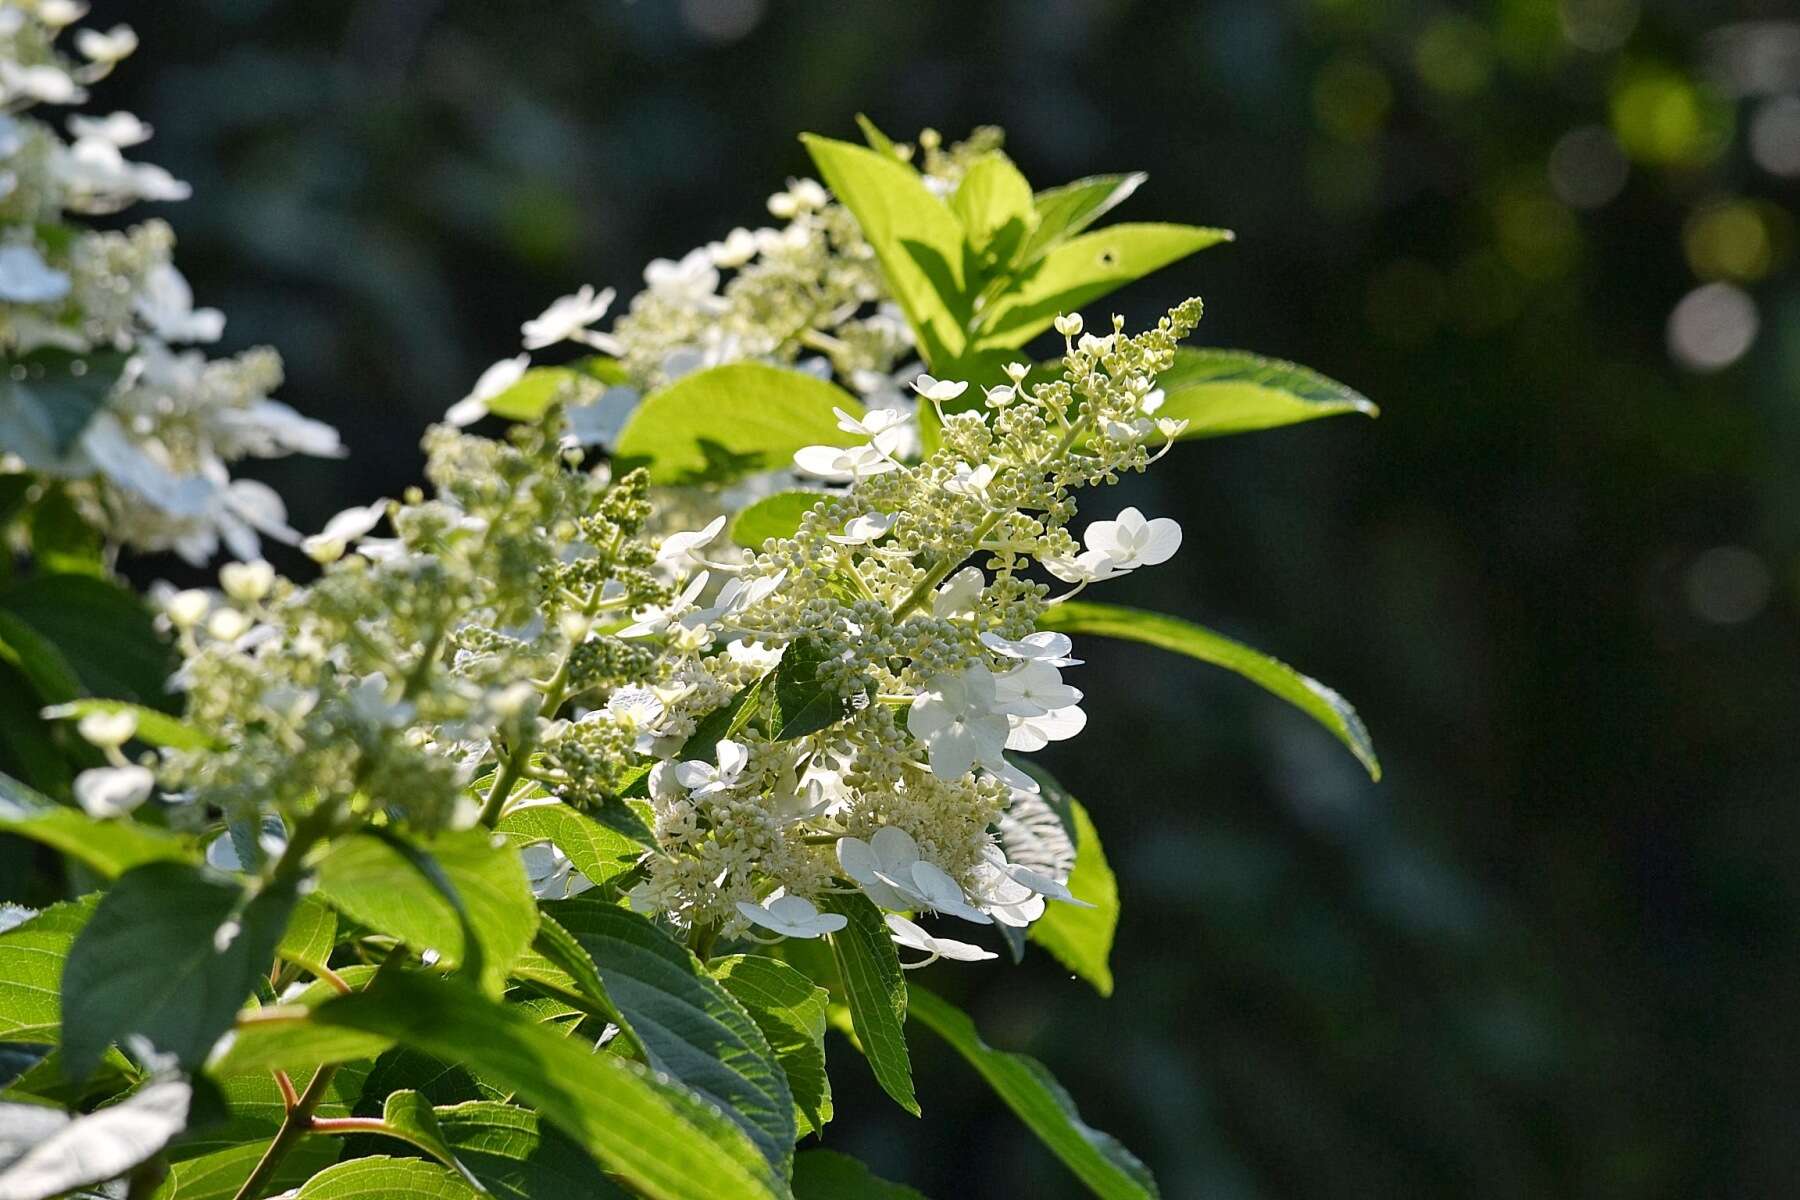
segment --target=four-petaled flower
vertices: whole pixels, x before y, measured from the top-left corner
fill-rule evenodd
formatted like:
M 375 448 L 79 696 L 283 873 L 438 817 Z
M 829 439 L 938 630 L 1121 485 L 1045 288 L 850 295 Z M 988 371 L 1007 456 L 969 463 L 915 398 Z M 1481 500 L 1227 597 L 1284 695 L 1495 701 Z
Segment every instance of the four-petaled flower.
M 998 709 L 994 677 L 985 667 L 973 666 L 959 672 L 934 675 L 911 701 L 908 730 L 926 745 L 932 772 L 942 779 L 959 779 L 978 764 L 999 770 L 1003 763 L 1002 753 L 1008 739 L 1008 717 Z
M 901 916 L 891 913 L 884 916 L 893 940 L 899 945 L 924 952 L 931 957 L 919 963 L 902 964 L 908 967 L 924 966 L 939 957 L 960 961 L 978 961 L 996 958 L 996 953 L 971 944 L 934 936 L 915 923 Z
M 743 917 L 753 923 L 788 937 L 811 939 L 845 928 L 848 918 L 838 913 L 820 913 L 813 903 L 802 897 L 777 892 L 761 905 L 740 901 L 735 906 Z
M 747 746 L 725 738 L 716 743 L 715 750 L 717 765 L 701 760 L 686 760 L 678 764 L 675 770 L 676 781 L 696 798 L 729 790 L 736 786 L 748 762 L 749 754 Z
M 612 287 L 597 291 L 590 285 L 584 285 L 576 293 L 559 297 L 537 317 L 522 324 L 523 346 L 528 350 L 542 349 L 566 340 L 595 345 L 597 335 L 588 328 L 602 318 L 611 306 L 616 294 Z

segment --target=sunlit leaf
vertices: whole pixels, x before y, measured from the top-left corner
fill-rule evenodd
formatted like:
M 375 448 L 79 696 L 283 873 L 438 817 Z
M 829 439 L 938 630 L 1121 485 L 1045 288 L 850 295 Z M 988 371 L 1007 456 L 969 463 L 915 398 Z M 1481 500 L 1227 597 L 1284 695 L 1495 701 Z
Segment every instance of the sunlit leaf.
M 60 986 L 65 963 L 77 935 L 91 917 L 100 897 L 96 892 L 77 900 L 54 904 L 28 920 L 0 934 L 0 1038 L 19 1042 L 52 1043 L 58 1041 L 61 1019 Z
M 828 935 L 858 1041 L 880 1085 L 901 1107 L 916 1116 L 921 1115 L 913 1083 L 904 1026 L 907 1009 L 907 987 L 891 937 L 880 911 L 864 895 L 844 893 L 821 896 L 820 909 L 841 914 L 849 920 L 845 928 Z
M 646 396 L 620 432 L 615 449 L 615 468 L 621 470 L 643 464 L 656 484 L 724 483 L 751 474 L 790 466 L 794 452 L 809 445 L 855 445 L 860 436 L 837 428 L 834 406 L 859 417 L 864 409 L 847 390 L 803 372 L 755 362 L 739 362 L 695 372 Z
M 1165 392 L 1165 402 L 1155 415 L 1190 422 L 1180 436 L 1184 440 L 1261 430 L 1352 412 L 1376 417 L 1379 411 L 1373 403 L 1355 391 L 1303 366 L 1234 349 L 1178 348 L 1174 365 L 1157 377 L 1157 383 Z
M 1051 248 L 1080 233 L 1095 221 L 1130 196 L 1147 178 L 1141 172 L 1124 175 L 1108 175 L 1088 177 L 1038 193 L 1034 200 L 1038 222 L 1018 254 L 1017 260 L 1023 267 L 1033 263 Z
M 793 1096 L 799 1135 L 821 1131 L 833 1112 L 823 1044 L 828 993 L 786 962 L 760 955 L 734 955 L 712 961 L 709 971 L 746 1010 L 767 1039 L 787 1079 Z
M 326 1168 L 306 1182 L 298 1191 L 296 1200 L 462 1200 L 473 1200 L 480 1195 L 454 1172 L 444 1166 L 418 1159 L 372 1156 L 345 1161 Z
M 798 529 L 803 515 L 828 494 L 820 491 L 790 490 L 775 493 L 758 500 L 742 509 L 732 518 L 727 531 L 732 540 L 744 548 L 755 551 L 761 549 L 765 541 L 771 538 L 791 538 Z

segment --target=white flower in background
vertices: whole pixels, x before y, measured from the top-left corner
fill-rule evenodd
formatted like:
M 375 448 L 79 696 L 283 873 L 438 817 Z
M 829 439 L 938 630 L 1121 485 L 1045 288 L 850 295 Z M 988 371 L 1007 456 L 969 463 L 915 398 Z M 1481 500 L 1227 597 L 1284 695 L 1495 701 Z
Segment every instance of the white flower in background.
M 716 290 L 719 283 L 719 274 L 707 249 L 703 247 L 691 251 L 678 261 L 662 258 L 652 260 L 644 269 L 644 280 L 651 292 L 663 300 L 689 307 L 709 309 L 717 306 Z
M 388 504 L 387 500 L 378 500 L 368 505 L 351 507 L 341 511 L 328 520 L 324 528 L 317 534 L 305 538 L 301 544 L 303 551 L 318 562 L 329 563 L 341 558 L 352 544 L 372 530 L 386 514 Z
M 524 348 L 528 350 L 541 349 L 566 340 L 592 345 L 596 336 L 589 328 L 606 314 L 616 296 L 614 289 L 608 288 L 597 292 L 591 285 L 584 285 L 576 293 L 558 298 L 537 317 L 524 323 L 521 327 Z
M 725 527 L 726 517 L 721 515 L 698 531 L 680 532 L 668 535 L 663 541 L 657 552 L 656 561 L 663 564 L 679 564 L 690 559 L 697 562 L 705 563 L 696 553 L 716 540 Z
M 762 674 L 778 665 L 786 647 L 773 647 L 758 641 L 739 638 L 729 642 L 726 647 L 726 655 L 732 662 Z
M 140 807 L 148 798 L 155 784 L 155 778 L 151 771 L 141 765 L 95 767 L 81 772 L 75 779 L 73 789 L 78 803 L 89 816 L 102 819 L 125 815 Z
M 909 705 L 908 731 L 927 747 L 931 771 L 941 779 L 958 779 L 979 764 L 999 769 L 1008 737 L 1008 717 L 998 709 L 994 676 L 984 668 L 975 666 L 956 673 L 941 673 L 928 680 Z
M 171 263 L 162 263 L 148 272 L 135 302 L 137 312 L 156 335 L 170 342 L 216 342 L 222 335 L 225 319 L 219 310 L 210 308 L 194 309 L 192 289 L 180 271 Z
M 28 245 L 11 244 L 0 248 L 0 299 L 16 303 L 44 303 L 62 299 L 70 291 L 71 281 L 66 273 L 50 267 L 36 248 Z
M 1161 564 L 1173 556 L 1181 544 L 1180 524 L 1169 518 L 1146 519 L 1136 507 L 1126 507 L 1114 521 L 1099 520 L 1091 523 L 1083 536 L 1089 550 L 1100 553 L 1115 571 L 1124 572 L 1141 566 Z
M 991 632 L 984 632 L 979 635 L 981 642 L 990 650 L 1003 657 L 1021 660 L 1043 662 L 1057 668 L 1081 665 L 1081 660 L 1070 657 L 1073 647 L 1068 635 L 1052 631 L 1039 631 L 1014 642 Z
M 837 427 L 846 432 L 856 433 L 876 440 L 904 426 L 912 420 L 912 414 L 896 408 L 872 408 L 859 418 L 853 416 L 842 409 L 834 407 L 833 411 L 837 418 Z
M 79 719 L 77 729 L 81 737 L 95 747 L 105 750 L 116 750 L 124 745 L 135 735 L 137 728 L 137 716 L 129 710 L 110 711 L 98 711 L 86 714 Z
M 0 902 L 0 933 L 4 933 L 20 925 L 38 915 L 38 910 L 10 902 Z
M 522 353 L 514 357 L 497 361 L 484 370 L 469 393 L 446 412 L 445 421 L 459 428 L 472 424 L 486 416 L 488 402 L 517 384 L 523 376 L 529 364 L 529 354 Z
M 274 568 L 266 561 L 256 560 L 225 564 L 219 571 L 221 587 L 225 594 L 240 604 L 253 605 L 264 599 L 272 589 L 276 578 Z
M 847 917 L 836 913 L 820 913 L 813 903 L 801 897 L 778 893 L 759 905 L 743 901 L 736 902 L 737 911 L 748 921 L 788 937 L 811 939 L 845 928 Z
M 608 387 L 593 402 L 569 407 L 565 413 L 569 439 L 579 446 L 595 445 L 608 448 L 612 445 L 642 398 L 642 391 L 633 387 L 620 385 Z
M 716 267 L 731 269 L 740 267 L 751 261 L 759 251 L 757 237 L 747 228 L 738 227 L 731 230 L 724 240 L 708 243 L 707 250 L 712 263 Z
M 1048 573 L 1065 582 L 1083 584 L 1108 580 L 1127 573 L 1116 566 L 1105 552 L 1098 550 L 1087 550 L 1076 555 L 1058 557 L 1048 556 L 1041 559 L 1041 564 Z
M 715 751 L 718 762 L 716 766 L 703 760 L 686 760 L 676 765 L 675 774 L 677 782 L 698 798 L 729 790 L 736 786 L 748 762 L 748 748 L 741 743 L 727 739 L 716 742 Z
M 520 851 L 524 867 L 533 895 L 542 900 L 558 900 L 573 897 L 594 887 L 594 883 L 578 870 L 562 850 L 551 842 L 546 841 L 525 845 Z
M 997 958 L 997 954 L 972 944 L 934 936 L 915 923 L 903 917 L 889 913 L 884 918 L 891 932 L 892 940 L 902 946 L 924 952 L 931 957 L 921 962 L 901 964 L 909 968 L 927 965 L 938 958 L 960 961 L 979 961 Z
M 120 24 L 105 32 L 89 29 L 78 30 L 75 35 L 75 44 L 80 53 L 92 62 L 104 64 L 114 64 L 130 56 L 138 47 L 139 42 L 136 34 L 128 25 Z
M 141 144 L 154 136 L 152 127 L 130 112 L 116 111 L 104 117 L 92 117 L 73 113 L 67 120 L 67 129 L 76 138 L 98 138 L 122 149 Z
M 845 524 L 841 533 L 828 535 L 831 541 L 847 546 L 861 546 L 878 540 L 891 530 L 897 519 L 896 514 L 868 513 L 851 519 Z

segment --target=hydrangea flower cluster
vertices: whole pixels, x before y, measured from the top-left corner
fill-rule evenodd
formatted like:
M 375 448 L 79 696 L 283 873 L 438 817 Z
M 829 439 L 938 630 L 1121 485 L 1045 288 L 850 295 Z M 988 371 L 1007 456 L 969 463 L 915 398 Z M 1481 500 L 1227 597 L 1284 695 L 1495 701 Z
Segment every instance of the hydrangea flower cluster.
M 214 735 L 207 749 L 164 751 L 157 770 L 195 819 L 213 810 L 253 827 L 271 809 L 294 821 L 399 821 L 428 828 L 496 822 L 522 804 L 563 803 L 647 829 L 631 905 L 698 936 L 819 937 L 844 919 L 822 908 L 834 892 L 856 888 L 894 916 L 894 938 L 928 957 L 988 958 L 991 952 L 923 932 L 909 917 L 933 912 L 980 925 L 1027 926 L 1049 902 L 1080 903 L 1065 887 L 1069 864 L 1022 835 L 1039 785 L 1008 758 L 1075 735 L 1085 725 L 1068 637 L 1036 628 L 1053 596 L 1032 569 L 1086 583 L 1167 559 L 1180 539 L 1174 522 L 1124 515 L 1088 525 L 1084 552 L 1069 531 L 1077 491 L 1146 467 L 1178 432 L 1153 422 L 1155 379 L 1201 314 L 1189 300 L 1144 334 L 1090 334 L 1066 318 L 1062 378 L 1029 385 L 1020 363 L 977 411 L 941 412 L 967 385 L 923 377 L 915 383 L 939 445 L 912 461 L 895 448 L 920 441 L 915 417 L 894 408 L 838 416 L 860 447 L 800 449 L 796 469 L 836 481 L 794 530 L 750 555 L 722 544 L 724 521 L 656 537 L 644 472 L 617 477 L 560 438 L 557 411 L 496 441 L 439 425 L 425 440 L 434 492 L 347 510 L 305 544 L 326 574 L 303 588 L 258 565 L 227 566 L 218 591 L 165 595 L 164 612 L 184 651 L 189 720 Z M 78 791 L 97 815 L 149 792 L 146 766 L 119 762 L 84 774 Z M 586 882 L 554 853 L 532 867 L 542 894 L 570 895 Z
M 191 288 L 171 259 L 175 237 L 166 222 L 153 219 L 122 229 L 88 229 L 78 218 L 116 213 L 136 203 L 185 200 L 191 189 L 158 166 L 127 157 L 153 130 L 131 113 L 68 114 L 61 131 L 36 111 L 85 103 L 88 89 L 136 49 L 137 38 L 128 26 L 74 30 L 72 56 L 58 46 L 62 36 L 87 10 L 71 0 L 39 0 L 0 8 L 0 289 L 0 472 L 34 471 L 65 480 L 82 514 L 112 541 L 148 551 L 171 550 L 198 564 L 224 548 L 241 559 L 257 558 L 261 535 L 292 541 L 281 497 L 261 482 L 231 478 L 227 464 L 246 457 L 341 454 L 337 432 L 269 397 L 281 382 L 281 359 L 267 348 L 215 360 L 190 347 L 219 340 L 225 319 L 216 309 L 195 308 Z

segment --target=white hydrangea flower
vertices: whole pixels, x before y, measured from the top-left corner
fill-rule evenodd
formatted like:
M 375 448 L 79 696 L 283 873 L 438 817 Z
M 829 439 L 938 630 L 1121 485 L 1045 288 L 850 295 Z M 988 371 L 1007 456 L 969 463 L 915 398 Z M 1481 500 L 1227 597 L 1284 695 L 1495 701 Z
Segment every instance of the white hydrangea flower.
M 90 768 L 77 775 L 73 787 L 75 796 L 82 809 L 90 816 L 100 819 L 122 816 L 135 810 L 147 800 L 155 786 L 155 777 L 147 768 L 136 765 Z
M 50 267 L 35 247 L 22 244 L 10 244 L 0 248 L 0 300 L 25 304 L 45 303 L 59 300 L 68 294 L 71 284 L 68 274 Z
M 820 913 L 813 903 L 801 897 L 778 893 L 759 905 L 742 900 L 736 903 L 737 910 L 748 921 L 788 937 L 812 939 L 840 930 L 847 925 L 847 918 L 839 913 Z
M 595 336 L 589 327 L 603 318 L 617 295 L 613 288 L 597 291 L 590 285 L 584 285 L 576 293 L 560 297 L 538 316 L 521 325 L 525 350 L 541 349 L 566 340 L 594 344 Z
M 715 750 L 717 765 L 700 760 L 684 760 L 675 769 L 675 780 L 697 798 L 729 790 L 736 786 L 748 762 L 749 754 L 746 745 L 726 738 L 716 743 Z
M 941 779 L 958 779 L 980 764 L 999 770 L 1008 738 L 1008 717 L 999 710 L 994 677 L 984 667 L 974 666 L 955 673 L 941 673 L 930 678 L 909 705 L 908 731 L 927 747 L 931 771 Z
M 980 961 L 997 958 L 997 954 L 972 944 L 934 936 L 915 923 L 899 915 L 890 913 L 884 916 L 894 942 L 902 946 L 921 951 L 930 956 L 922 962 L 901 964 L 909 968 L 924 966 L 939 958 L 961 961 Z
M 465 427 L 485 417 L 488 412 L 487 403 L 517 384 L 523 376 L 530 362 L 529 355 L 522 353 L 513 357 L 496 361 L 484 370 L 469 393 L 446 411 L 445 421 L 456 427 Z
M 1117 572 L 1129 571 L 1141 566 L 1161 564 L 1173 556 L 1181 544 L 1181 530 L 1178 522 L 1170 518 L 1147 519 L 1136 507 L 1126 507 L 1114 521 L 1092 521 L 1084 535 L 1084 541 L 1090 551 L 1103 555 L 1110 567 Z
M 520 852 L 533 895 L 543 900 L 562 900 L 581 894 L 594 886 L 593 882 L 578 870 L 564 852 L 552 842 L 543 841 L 521 847 Z
M 1038 631 L 1018 640 L 1010 640 L 992 632 L 983 632 L 978 637 L 986 647 L 1002 657 L 1020 660 L 1042 662 L 1057 668 L 1081 665 L 1081 660 L 1070 657 L 1074 646 L 1067 635 L 1053 631 Z

